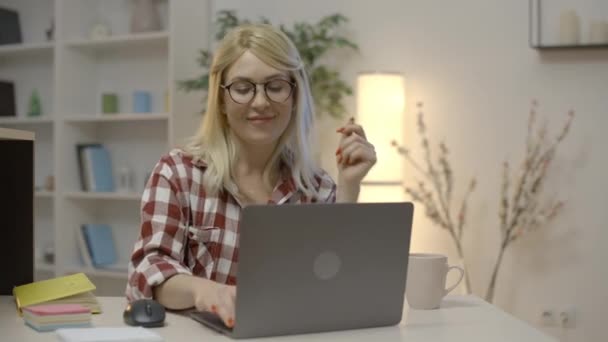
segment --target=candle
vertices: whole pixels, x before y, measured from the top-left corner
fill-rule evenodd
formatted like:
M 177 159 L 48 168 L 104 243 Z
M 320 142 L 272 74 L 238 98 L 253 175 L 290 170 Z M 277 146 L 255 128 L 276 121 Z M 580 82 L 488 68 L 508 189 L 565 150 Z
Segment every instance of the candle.
M 608 43 L 608 21 L 602 20 L 595 20 L 590 23 L 589 36 L 589 43 L 594 44 L 603 44 Z
M 560 16 L 559 29 L 560 43 L 564 45 L 575 45 L 579 44 L 580 40 L 580 20 L 578 15 L 575 10 L 563 10 Z

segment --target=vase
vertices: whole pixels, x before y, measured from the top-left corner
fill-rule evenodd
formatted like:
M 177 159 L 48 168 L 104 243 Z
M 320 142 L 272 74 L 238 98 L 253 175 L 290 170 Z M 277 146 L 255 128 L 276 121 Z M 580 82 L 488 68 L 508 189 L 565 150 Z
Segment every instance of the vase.
M 156 0 L 133 0 L 132 13 L 130 27 L 132 33 L 137 33 L 155 31 L 160 31 L 162 28 L 158 5 Z
M 118 113 L 119 110 L 118 95 L 114 93 L 103 93 L 102 96 L 101 105 L 102 103 L 102 113 L 105 114 L 114 114 Z
M 36 117 L 41 115 L 42 113 L 41 102 L 39 94 L 35 89 L 30 96 L 28 110 L 28 116 L 32 117 Z

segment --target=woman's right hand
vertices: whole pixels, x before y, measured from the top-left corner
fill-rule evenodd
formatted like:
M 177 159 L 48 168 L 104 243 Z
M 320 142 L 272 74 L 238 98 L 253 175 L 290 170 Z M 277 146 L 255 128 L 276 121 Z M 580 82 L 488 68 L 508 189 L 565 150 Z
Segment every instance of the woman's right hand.
M 235 323 L 235 310 L 236 290 L 235 286 L 221 284 L 205 278 L 197 278 L 197 281 L 194 282 L 192 290 L 195 308 L 199 311 L 208 311 L 218 315 L 228 328 L 233 328 Z

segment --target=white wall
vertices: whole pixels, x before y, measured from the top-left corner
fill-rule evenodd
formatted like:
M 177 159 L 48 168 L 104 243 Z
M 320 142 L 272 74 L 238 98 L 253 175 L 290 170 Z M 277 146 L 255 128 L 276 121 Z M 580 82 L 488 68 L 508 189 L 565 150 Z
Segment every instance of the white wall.
M 507 252 L 497 290 L 497 304 L 522 319 L 537 325 L 541 309 L 576 308 L 576 329 L 565 331 L 553 328 L 546 331 L 565 340 L 580 341 L 602 341 L 605 335 L 608 279 L 605 262 L 608 258 L 605 201 L 608 167 L 602 146 L 607 140 L 602 137 L 608 124 L 608 51 L 541 53 L 528 48 L 528 1 L 471 0 L 455 2 L 386 0 L 366 1 L 247 1 L 224 0 L 213 2 L 214 9 L 238 9 L 239 13 L 253 19 L 263 14 L 276 22 L 290 23 L 296 20 L 315 20 L 326 14 L 338 11 L 351 19 L 349 35 L 360 44 L 361 55 L 341 59 L 340 65 L 344 78 L 354 85 L 356 73 L 362 70 L 394 70 L 403 72 L 408 78 L 408 143 L 416 147 L 414 105 L 416 101 L 424 101 L 432 140 L 446 137 L 453 156 L 459 189 L 468 176 L 474 174 L 479 178 L 479 187 L 470 206 L 472 213 L 467 230 L 467 248 L 475 293 L 483 295 L 498 250 L 497 203 L 502 159 L 521 158 L 529 103 L 535 97 L 541 104 L 540 112 L 551 120 L 552 126 L 558 126 L 572 107 L 578 112 L 573 128 L 556 161 L 549 188 L 557 190 L 568 205 L 559 220 L 543 232 L 532 235 Z M 415 221 L 412 249 L 418 251 L 439 251 L 455 255 L 446 234 L 429 224 L 418 209 Z M 335 174 L 333 155 L 337 138 L 332 131 L 340 122 L 327 121 L 322 123 L 329 146 L 324 157 L 328 170 Z M 355 100 L 350 98 L 347 107 L 354 113 Z M 405 179 L 412 181 L 414 175 L 408 174 Z
M 200 122 L 202 105 L 200 95 L 194 92 L 187 93 L 179 90 L 176 82 L 197 77 L 202 72 L 197 63 L 198 53 L 200 49 L 208 49 L 211 37 L 210 30 L 211 25 L 210 6 L 210 0 L 197 0 L 195 1 L 176 1 L 172 2 L 170 17 L 171 29 L 174 33 L 171 39 L 171 46 L 170 51 L 173 63 L 170 68 L 171 72 L 169 79 L 172 84 L 168 85 L 173 88 L 171 103 L 171 110 L 175 115 L 171 122 L 170 137 L 170 146 L 184 145 L 187 138 L 194 134 Z

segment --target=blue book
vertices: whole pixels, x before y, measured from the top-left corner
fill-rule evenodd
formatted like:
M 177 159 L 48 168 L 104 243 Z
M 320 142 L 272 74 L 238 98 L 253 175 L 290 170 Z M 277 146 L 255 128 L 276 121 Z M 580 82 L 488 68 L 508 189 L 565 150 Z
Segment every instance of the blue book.
M 111 227 L 106 224 L 85 224 L 81 227 L 90 256 L 91 261 L 94 267 L 101 267 L 114 264 L 117 262 L 117 257 L 116 250 Z
M 92 180 L 89 178 L 92 177 L 90 166 L 91 168 L 89 157 L 88 159 L 87 151 L 90 147 L 94 146 L 101 147 L 101 144 L 97 143 L 82 143 L 76 145 L 77 153 L 78 165 L 79 173 L 81 184 L 81 191 L 92 191 Z
M 89 190 L 96 192 L 113 192 L 115 189 L 111 160 L 109 152 L 104 146 L 91 146 L 87 148 L 87 160 L 90 164 L 90 182 L 93 187 Z

